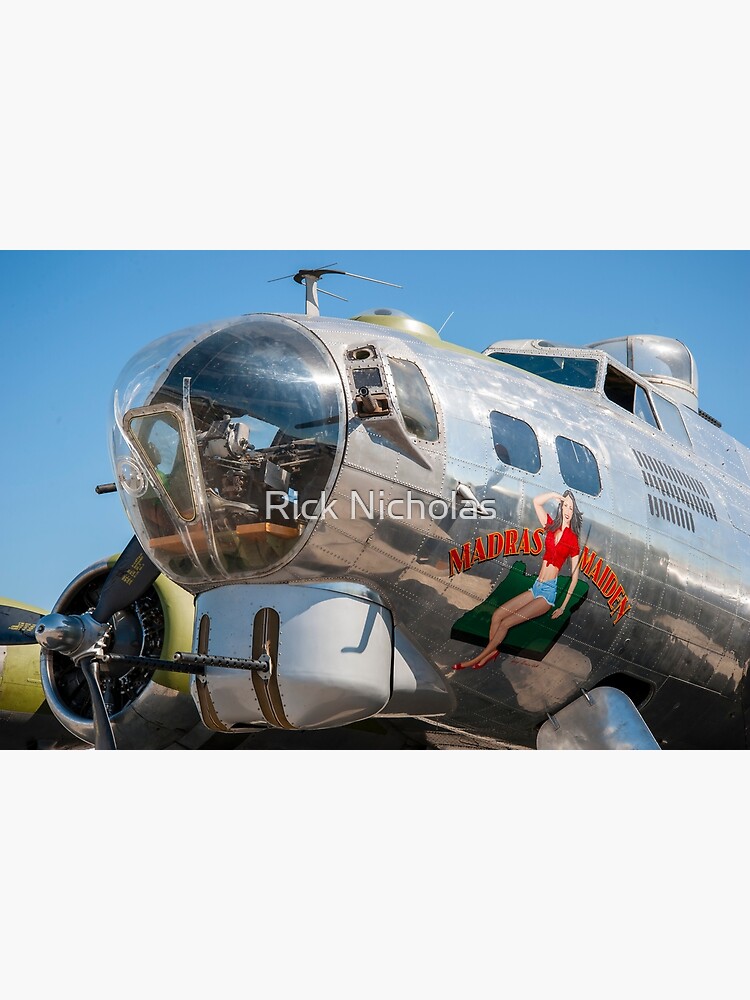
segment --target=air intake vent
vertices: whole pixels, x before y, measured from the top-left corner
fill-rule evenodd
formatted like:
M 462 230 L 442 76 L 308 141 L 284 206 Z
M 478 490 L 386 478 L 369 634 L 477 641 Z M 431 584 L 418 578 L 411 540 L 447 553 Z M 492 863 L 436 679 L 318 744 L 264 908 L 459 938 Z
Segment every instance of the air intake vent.
M 641 469 L 643 480 L 651 492 L 647 493 L 650 515 L 663 520 L 689 531 L 696 532 L 694 515 L 699 515 L 714 521 L 718 520 L 717 513 L 704 484 L 691 475 L 650 455 L 634 450 L 635 455 Z
M 695 532 L 695 527 L 692 515 L 687 511 L 657 497 L 648 494 L 649 507 L 651 515 L 671 522 L 690 531 Z
M 720 421 L 713 417 L 711 415 L 699 408 L 698 412 L 701 417 L 710 423 L 717 427 L 721 428 L 722 425 Z

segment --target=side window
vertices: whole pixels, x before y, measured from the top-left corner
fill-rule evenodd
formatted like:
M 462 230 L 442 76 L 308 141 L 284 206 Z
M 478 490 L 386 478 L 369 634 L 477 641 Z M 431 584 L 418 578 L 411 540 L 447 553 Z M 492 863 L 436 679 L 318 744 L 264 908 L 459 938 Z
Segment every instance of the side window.
M 636 383 L 624 374 L 611 366 L 608 366 L 604 385 L 604 394 L 614 403 L 637 416 L 658 430 L 658 425 L 646 392 Z
M 634 393 L 636 385 L 631 379 L 612 366 L 608 366 L 604 386 L 604 393 L 611 401 L 629 412 L 634 413 Z
M 586 493 L 596 497 L 601 491 L 601 481 L 597 461 L 594 455 L 586 446 L 559 435 L 556 439 L 556 446 L 560 468 L 563 480 L 571 489 Z
M 399 406 L 408 432 L 425 441 L 438 441 L 438 421 L 433 400 L 423 375 L 417 366 L 411 362 L 389 357 L 388 360 L 390 365 Z
M 659 419 L 665 432 L 691 448 L 691 442 L 678 408 L 675 404 L 654 392 L 653 398 Z
M 647 394 L 641 386 L 636 385 L 635 402 L 635 414 L 658 430 L 658 424 L 655 417 Z
M 521 420 L 495 410 L 489 414 L 496 454 L 505 463 L 532 473 L 538 472 L 541 467 L 540 453 L 537 436 L 529 424 Z

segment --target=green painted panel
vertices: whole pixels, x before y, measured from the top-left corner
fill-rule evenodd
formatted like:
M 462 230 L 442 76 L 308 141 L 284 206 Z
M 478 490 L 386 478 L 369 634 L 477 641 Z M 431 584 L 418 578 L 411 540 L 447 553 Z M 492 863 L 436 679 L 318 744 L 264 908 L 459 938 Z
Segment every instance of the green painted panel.
M 551 612 L 511 629 L 499 650 L 503 652 L 538 660 L 542 659 L 566 629 L 571 616 L 584 600 L 588 592 L 588 584 L 579 579 L 565 612 L 558 619 L 552 619 Z M 476 645 L 481 649 L 487 644 L 492 613 L 502 604 L 530 588 L 536 579 L 536 575 L 527 575 L 524 563 L 519 560 L 514 563 L 505 579 L 482 604 L 461 616 L 454 624 L 451 631 L 451 638 Z M 568 591 L 571 577 L 558 576 L 558 582 L 556 607 L 561 605 Z

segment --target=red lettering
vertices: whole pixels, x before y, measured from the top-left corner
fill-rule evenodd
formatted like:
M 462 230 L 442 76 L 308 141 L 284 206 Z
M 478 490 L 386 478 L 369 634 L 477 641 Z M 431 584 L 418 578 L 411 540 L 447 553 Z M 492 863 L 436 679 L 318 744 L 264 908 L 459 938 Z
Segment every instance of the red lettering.
M 504 556 L 527 555 L 538 556 L 543 552 L 546 529 L 540 527 L 534 530 L 527 527 L 521 529 L 509 528 L 504 533 L 495 531 L 449 550 L 449 576 L 453 576 L 469 570 L 474 564 Z M 632 608 L 626 592 L 614 571 L 596 551 L 584 546 L 578 563 L 580 571 L 589 576 L 607 601 L 614 625 Z
M 530 554 L 530 544 L 529 529 L 524 527 L 519 547 L 519 552 L 523 554 Z
M 614 606 L 624 597 L 625 593 L 624 588 L 620 585 L 619 585 L 609 601 L 609 606 L 612 611 L 614 611 Z
M 533 545 L 530 554 L 535 556 L 540 554 L 544 546 L 544 540 L 545 530 L 540 527 L 534 531 L 533 538 Z
M 592 564 L 596 558 L 597 554 L 594 550 L 590 550 L 585 546 L 579 562 L 579 567 L 582 572 L 588 575 L 592 575 L 589 573 Z
M 621 618 L 625 614 L 632 609 L 632 605 L 628 601 L 627 597 L 624 597 L 620 608 L 616 616 L 613 620 L 613 624 L 617 624 Z
M 606 584 L 602 586 L 601 591 L 605 599 L 610 599 L 620 585 L 617 577 L 610 567 L 610 575 Z
M 487 557 L 482 539 L 480 536 L 476 540 L 471 561 L 472 565 L 478 561 L 486 561 Z
M 505 533 L 505 555 L 517 555 L 518 531 L 514 529 L 508 529 Z
M 469 569 L 471 565 L 471 550 L 470 543 L 468 542 L 463 545 L 460 555 L 458 547 L 451 549 L 449 553 L 450 577 L 455 573 L 460 573 Z
M 504 539 L 502 533 L 496 532 L 488 533 L 487 540 L 488 544 L 487 559 L 493 559 L 503 554 Z

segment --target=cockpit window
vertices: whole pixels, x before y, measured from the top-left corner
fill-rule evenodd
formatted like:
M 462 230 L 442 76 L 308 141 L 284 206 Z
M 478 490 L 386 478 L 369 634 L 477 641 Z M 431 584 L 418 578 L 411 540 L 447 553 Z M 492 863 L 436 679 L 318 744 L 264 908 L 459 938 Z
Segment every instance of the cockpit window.
M 608 365 L 604 385 L 604 393 L 610 400 L 630 413 L 634 413 L 634 403 L 636 383 L 630 378 L 613 366 Z
M 388 357 L 399 405 L 407 431 L 416 437 L 426 441 L 436 441 L 438 437 L 438 423 L 434 404 L 423 374 L 415 364 L 405 360 Z
M 603 350 L 624 366 L 649 379 L 660 381 L 666 380 L 672 383 L 680 382 L 689 387 L 694 395 L 697 391 L 697 374 L 691 353 L 683 343 L 675 339 L 654 335 L 634 335 L 632 336 L 596 342 L 587 346 Z
M 614 403 L 648 423 L 655 428 L 659 429 L 647 392 L 637 383 L 624 373 L 608 364 L 604 386 L 604 394 Z
M 665 432 L 690 448 L 692 444 L 677 405 L 657 393 L 653 393 L 653 399 L 659 419 Z
M 636 385 L 634 411 L 636 415 L 659 430 L 658 424 L 646 392 L 640 385 Z
M 559 435 L 556 439 L 556 447 L 562 476 L 565 483 L 573 489 L 596 497 L 601 491 L 601 481 L 597 461 L 593 453 L 586 446 Z
M 531 426 L 524 421 L 498 411 L 491 411 L 490 419 L 496 455 L 506 464 L 533 473 L 539 472 L 541 466 L 539 444 L 536 434 Z
M 596 384 L 598 364 L 596 360 L 562 356 L 513 353 L 497 351 L 488 356 L 534 374 L 554 383 L 577 388 L 592 389 Z

